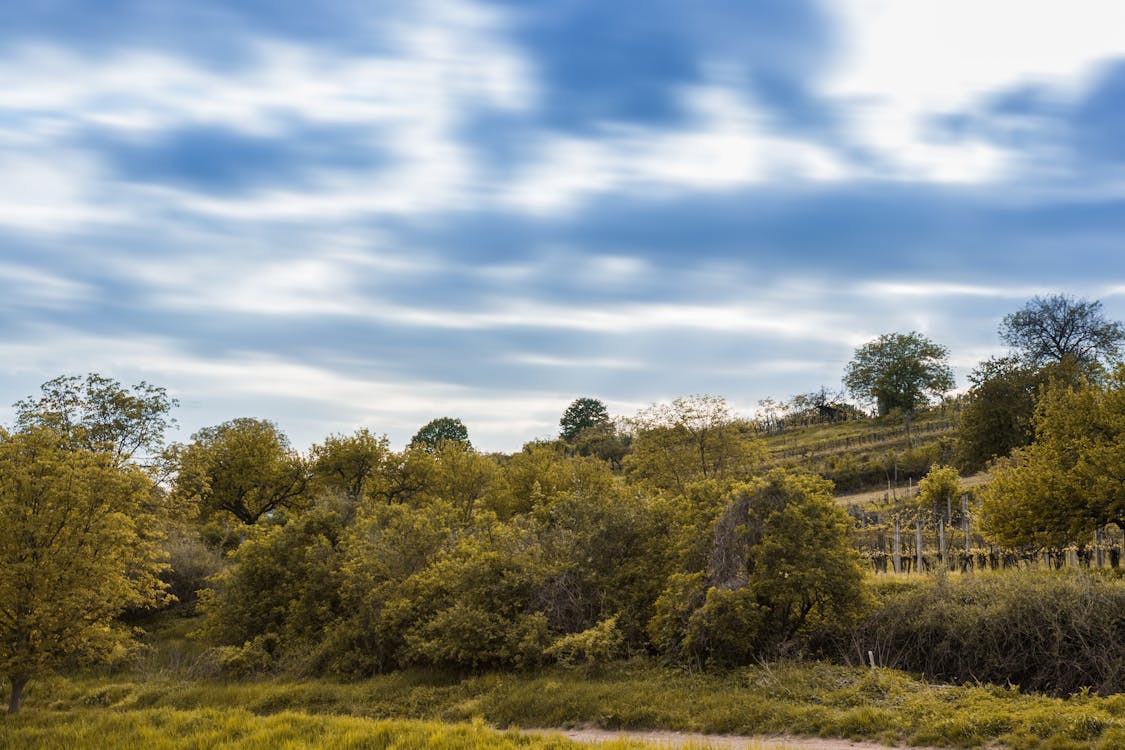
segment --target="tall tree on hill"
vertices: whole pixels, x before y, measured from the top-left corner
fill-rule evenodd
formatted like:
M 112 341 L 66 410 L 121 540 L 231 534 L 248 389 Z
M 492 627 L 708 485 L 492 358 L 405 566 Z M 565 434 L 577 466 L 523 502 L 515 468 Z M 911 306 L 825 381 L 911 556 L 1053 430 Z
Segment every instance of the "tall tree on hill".
M 862 401 L 875 402 L 880 417 L 897 409 L 909 413 L 928 403 L 930 396 L 940 396 L 954 387 L 953 373 L 947 363 L 948 349 L 915 332 L 906 334 L 892 333 L 884 334 L 858 348 L 847 367 L 843 382 L 853 396 Z
M 1061 362 L 1070 357 L 1084 366 L 1116 359 L 1125 340 L 1125 329 L 1120 322 L 1107 320 L 1102 312 L 1102 303 L 1060 294 L 1047 297 L 1034 297 L 1021 309 L 1004 317 L 999 329 L 1001 340 L 1018 350 L 1032 363 Z
M 417 447 L 432 453 L 437 451 L 444 442 L 459 442 L 467 446 L 471 446 L 466 425 L 458 418 L 442 417 L 432 420 L 418 430 L 410 442 L 410 447 Z
M 564 441 L 571 442 L 580 434 L 586 430 L 608 426 L 610 422 L 609 413 L 604 403 L 598 399 L 587 397 L 581 397 L 572 402 L 567 408 L 560 419 L 560 436 Z

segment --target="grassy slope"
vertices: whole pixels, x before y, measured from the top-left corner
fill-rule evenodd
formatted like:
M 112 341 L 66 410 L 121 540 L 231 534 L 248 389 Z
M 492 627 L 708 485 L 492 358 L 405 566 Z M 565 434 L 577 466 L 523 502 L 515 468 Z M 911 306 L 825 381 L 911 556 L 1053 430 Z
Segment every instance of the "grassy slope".
M 920 412 L 911 419 L 908 434 L 906 420 L 898 416 L 791 427 L 764 437 L 770 465 L 794 468 L 831 477 L 833 465 L 847 458 L 859 462 L 883 462 L 890 453 L 902 454 L 911 450 L 923 452 L 943 442 L 950 447 L 956 435 L 958 410 L 953 406 Z M 840 495 L 855 495 L 878 500 L 886 489 L 884 477 L 863 486 L 838 491 Z M 908 478 L 916 482 L 919 476 L 910 476 L 904 465 L 900 473 L 900 486 L 905 488 Z
M 292 712 L 377 719 L 396 718 L 460 723 L 481 720 L 500 727 L 593 726 L 610 729 L 659 729 L 742 734 L 790 733 L 948 746 L 983 746 L 994 742 L 1016 748 L 1125 748 L 1125 696 L 1077 696 L 1065 701 L 1000 688 L 931 686 L 892 670 L 851 669 L 816 663 L 752 668 L 723 675 L 689 674 L 635 662 L 598 672 L 552 669 L 534 675 L 503 673 L 461 678 L 429 672 L 398 673 L 349 684 L 324 680 L 225 682 L 169 678 L 58 678 L 32 685 L 25 718 L 17 717 L 0 730 L 0 746 L 7 746 L 4 733 L 25 727 L 64 726 L 98 706 L 106 716 L 141 716 L 137 721 L 163 720 L 159 711 L 186 712 L 237 709 L 234 723 L 253 723 L 247 716 L 270 717 Z

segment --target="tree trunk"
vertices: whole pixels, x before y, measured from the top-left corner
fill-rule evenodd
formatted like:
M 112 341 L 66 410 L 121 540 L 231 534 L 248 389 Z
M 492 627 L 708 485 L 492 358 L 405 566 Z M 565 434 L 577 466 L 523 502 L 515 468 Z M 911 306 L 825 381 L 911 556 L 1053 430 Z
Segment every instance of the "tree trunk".
M 10 677 L 11 689 L 10 698 L 8 708 L 8 714 L 12 715 L 17 713 L 22 703 L 24 689 L 30 677 L 23 675 L 15 675 Z

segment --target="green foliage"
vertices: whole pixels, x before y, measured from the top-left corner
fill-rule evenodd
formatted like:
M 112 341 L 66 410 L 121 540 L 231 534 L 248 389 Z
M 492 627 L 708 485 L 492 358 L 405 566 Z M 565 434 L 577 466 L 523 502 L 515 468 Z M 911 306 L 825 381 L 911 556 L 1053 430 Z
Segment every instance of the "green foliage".
M 613 475 L 604 462 L 590 458 L 567 457 L 554 444 L 528 443 L 520 452 L 513 455 L 503 465 L 494 493 L 487 506 L 505 520 L 518 513 L 528 513 L 559 498 L 574 492 L 581 492 L 587 495 L 608 492 L 614 483 Z
M 571 442 L 581 433 L 588 430 L 595 430 L 609 426 L 610 420 L 608 411 L 604 403 L 597 399 L 586 397 L 575 399 L 564 412 L 560 420 L 560 438 L 565 441 Z
M 163 568 L 154 519 L 147 514 L 152 488 L 151 479 L 137 467 L 118 464 L 115 454 L 74 447 L 68 436 L 49 428 L 31 427 L 11 435 L 0 430 L 0 605 L 0 674 L 11 683 L 9 713 L 19 710 L 22 691 L 28 680 L 65 662 L 104 660 L 121 655 L 130 638 L 114 619 L 125 609 L 153 606 L 166 601 L 165 586 L 159 578 Z
M 970 376 L 972 386 L 967 395 L 967 401 L 962 411 L 957 434 L 957 463 L 964 472 L 980 471 L 991 461 L 1008 455 L 1015 449 L 1029 444 L 1034 436 L 1033 421 L 1036 401 L 1040 392 L 1053 382 L 1079 386 L 1087 381 L 1087 370 L 1072 359 L 1038 365 L 1013 357 L 985 359 Z
M 1021 309 L 1004 317 L 999 329 L 999 334 L 1004 342 L 1021 351 L 1025 358 L 1032 363 L 1060 362 L 1071 359 L 1083 366 L 1117 359 L 1125 338 L 1125 329 L 1120 322 L 1110 321 L 1103 316 L 1101 301 L 1090 301 L 1061 294 L 1048 297 L 1034 297 Z
M 1125 425 L 1125 366 L 1120 367 L 1102 383 L 1075 388 L 1054 382 L 1040 397 L 1035 416 L 1036 437 L 1032 444 L 1015 452 L 1010 461 L 998 466 L 983 493 L 984 529 L 989 538 L 1002 545 L 1059 548 L 1070 542 L 1086 544 L 1096 530 L 1112 522 L 1125 529 Z
M 763 444 L 753 436 L 753 425 L 735 417 L 725 400 L 718 397 L 704 395 L 677 399 L 669 404 L 659 404 L 641 411 L 629 421 L 633 434 L 631 451 L 624 461 L 626 472 L 636 481 L 655 489 L 684 493 L 688 485 L 699 480 L 745 477 L 758 468 L 763 460 Z
M 470 446 L 467 428 L 459 418 L 441 417 L 430 421 L 419 429 L 410 442 L 411 447 L 417 447 L 430 452 L 435 452 L 444 442 L 455 442 Z
M 888 581 L 875 589 L 880 604 L 849 637 L 853 660 L 862 663 L 871 649 L 881 664 L 920 673 L 942 681 L 1008 683 L 1065 696 L 1087 687 L 1106 694 L 1125 691 L 1125 644 L 1119 636 L 1125 626 L 1125 581 L 1087 574 L 1034 571 L 1008 571 L 961 576 Z
M 498 471 L 496 463 L 492 458 L 476 453 L 467 444 L 456 441 L 446 441 L 439 444 L 434 453 L 434 473 L 432 479 L 432 492 L 458 509 L 467 524 L 473 517 L 478 503 L 489 495 Z
M 37 400 L 25 399 L 15 404 L 17 429 L 25 430 L 35 427 L 48 428 L 65 437 L 68 445 L 111 454 L 116 462 L 126 461 L 142 450 L 154 455 L 159 452 L 166 428 L 176 423 L 167 416 L 179 402 L 167 396 L 166 390 L 143 381 L 127 389 L 116 380 L 92 373 L 85 376 L 60 376 L 41 385 L 42 396 Z
M 223 665 L 236 674 L 286 665 L 298 672 L 311 670 L 309 655 L 315 645 L 321 642 L 327 629 L 341 616 L 338 547 L 343 529 L 339 515 L 327 508 L 315 508 L 283 525 L 265 525 L 254 530 L 251 535 L 231 556 L 231 565 L 212 579 L 212 589 L 203 592 L 202 608 L 206 616 L 202 634 L 211 644 L 228 647 L 222 654 Z
M 328 436 L 323 443 L 312 446 L 310 453 L 312 471 L 317 490 L 341 493 L 352 503 L 358 502 L 365 494 L 373 483 L 377 482 L 384 465 L 389 459 L 389 440 L 385 437 L 376 437 L 366 429 L 362 429 L 349 436 L 337 435 Z
M 615 469 L 620 469 L 623 464 L 623 459 L 629 452 L 631 440 L 629 435 L 621 433 L 613 423 L 606 424 L 592 427 L 577 434 L 572 443 L 574 451 L 581 456 L 592 456 L 610 464 Z
M 308 478 L 305 461 L 290 448 L 288 440 L 271 421 L 241 418 L 195 432 L 189 445 L 173 447 L 169 455 L 177 470 L 173 493 L 177 500 L 197 506 L 204 518 L 227 512 L 245 525 L 252 525 L 263 517 L 281 509 L 301 506 Z
M 622 657 L 625 651 L 625 642 L 623 634 L 617 627 L 617 616 L 603 620 L 587 630 L 562 636 L 554 641 L 550 647 L 545 650 L 544 655 L 555 660 L 563 666 L 573 666 L 579 664 L 594 666 L 603 666 Z
M 220 572 L 224 565 L 221 550 L 222 544 L 208 545 L 196 531 L 186 527 L 174 529 L 162 545 L 168 556 L 168 567 L 161 578 L 169 585 L 169 593 L 181 607 L 191 610 L 196 604 L 199 591 L 208 587 L 210 578 Z
M 931 510 L 940 515 L 950 516 L 948 512 L 954 499 L 959 497 L 961 492 L 960 475 L 955 468 L 947 466 L 935 466 L 918 482 L 917 506 L 923 510 Z
M 481 518 L 477 533 L 463 539 L 415 577 L 417 593 L 413 599 L 417 625 L 406 636 L 408 660 L 416 663 L 473 668 L 502 665 L 531 666 L 540 661 L 549 641 L 546 616 L 531 606 L 534 591 L 540 584 L 542 576 L 541 557 L 532 537 L 522 529 Z
M 347 675 L 364 675 L 385 672 L 405 663 L 405 637 L 414 625 L 419 601 L 413 581 L 453 540 L 453 532 L 460 515 L 450 503 L 436 501 L 424 507 L 369 502 L 360 506 L 354 525 L 347 530 L 342 543 L 341 608 L 344 615 L 333 625 L 322 649 L 326 667 L 330 672 Z
M 1030 442 L 1033 433 L 1032 424 L 1035 397 L 1043 383 L 1039 369 L 1018 359 L 1009 357 L 988 359 L 977 366 L 970 378 L 972 383 L 958 429 L 957 446 L 958 465 L 967 472 L 975 472 L 984 468 L 989 461 L 1006 456 L 1014 449 Z
M 726 496 L 726 506 L 711 525 L 709 537 L 713 540 L 705 569 L 672 576 L 656 604 L 649 630 L 654 642 L 667 657 L 693 663 L 729 666 L 799 648 L 798 636 L 822 620 L 846 621 L 856 615 L 864 603 L 862 570 L 851 542 L 851 519 L 832 501 L 829 482 L 776 470 L 757 482 L 735 486 Z
M 263 717 L 239 707 L 186 710 L 151 709 L 121 713 L 88 709 L 64 715 L 41 714 L 11 725 L 0 725 L 0 744 L 8 748 L 36 748 L 40 750 L 68 750 L 81 747 L 142 747 L 148 750 L 170 750 L 218 747 L 234 750 L 349 748 L 375 750 L 575 750 L 586 745 L 554 736 L 501 732 L 477 722 L 459 724 L 314 715 L 302 712 L 285 712 Z M 644 750 L 645 744 L 619 740 L 600 745 L 607 750 Z
M 880 415 L 886 415 L 897 409 L 910 412 L 928 403 L 928 396 L 940 396 L 954 387 L 953 374 L 947 363 L 948 350 L 915 331 L 907 334 L 889 333 L 859 347 L 846 369 L 843 383 L 857 399 L 874 402 Z

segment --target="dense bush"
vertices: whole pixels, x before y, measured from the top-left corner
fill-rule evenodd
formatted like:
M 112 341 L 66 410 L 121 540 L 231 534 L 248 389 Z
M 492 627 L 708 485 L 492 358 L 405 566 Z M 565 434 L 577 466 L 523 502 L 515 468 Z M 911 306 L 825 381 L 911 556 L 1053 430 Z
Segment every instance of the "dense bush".
M 1038 570 L 985 573 L 956 577 L 885 579 L 874 587 L 881 604 L 850 634 L 846 656 L 857 662 L 866 662 L 869 649 L 881 665 L 918 672 L 943 681 L 1010 683 L 1025 689 L 1066 695 L 1088 687 L 1102 693 L 1125 692 L 1125 580 L 1080 572 L 1050 572 Z
M 862 571 L 852 544 L 852 524 L 847 514 L 832 501 L 830 484 L 818 478 L 775 471 L 759 481 L 732 486 L 708 528 L 710 550 L 701 568 L 672 575 L 657 602 L 648 630 L 656 648 L 672 661 L 715 666 L 731 666 L 802 651 L 806 635 L 821 622 L 847 623 L 865 603 Z

